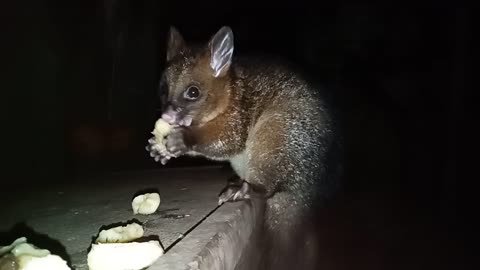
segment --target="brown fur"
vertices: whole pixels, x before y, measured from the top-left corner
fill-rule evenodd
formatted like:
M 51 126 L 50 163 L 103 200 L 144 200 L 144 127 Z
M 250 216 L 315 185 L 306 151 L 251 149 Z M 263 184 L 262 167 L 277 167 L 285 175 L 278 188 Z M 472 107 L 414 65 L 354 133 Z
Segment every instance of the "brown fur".
M 264 113 L 258 120 L 256 125 L 252 129 L 246 145 L 248 171 L 246 176 L 247 182 L 253 185 L 262 186 L 267 193 L 265 197 L 270 197 L 273 193 L 279 179 L 279 169 L 286 164 L 282 164 L 284 152 L 284 147 L 286 144 L 284 136 L 284 131 L 286 127 L 281 114 L 271 113 Z
M 265 61 L 258 59 L 234 59 L 229 62 L 227 57 L 217 59 L 223 66 L 216 78 L 212 61 L 212 51 L 226 52 L 218 48 L 222 43 L 215 43 L 215 37 L 219 40 L 228 36 L 228 31 L 223 28 L 203 47 L 188 47 L 176 30 L 171 31 L 167 56 L 168 63 L 164 74 L 168 85 L 168 98 L 170 103 L 182 108 L 182 113 L 193 117 L 192 126 L 180 129 L 189 155 L 201 155 L 214 160 L 229 160 L 239 177 L 236 185 L 245 180 L 255 193 L 259 193 L 266 199 L 265 220 L 265 269 L 272 269 L 288 265 L 288 256 L 295 244 L 295 237 L 308 240 L 308 217 L 316 203 L 330 196 L 332 188 L 336 183 L 334 175 L 340 167 L 335 163 L 327 165 L 327 156 L 339 146 L 336 140 L 336 127 L 327 106 L 317 90 L 310 86 L 303 78 L 281 63 Z M 202 94 L 195 102 L 183 101 L 182 96 L 190 85 L 196 85 Z M 312 259 L 309 251 L 316 243 L 300 243 L 306 249 L 301 249 L 297 262 Z

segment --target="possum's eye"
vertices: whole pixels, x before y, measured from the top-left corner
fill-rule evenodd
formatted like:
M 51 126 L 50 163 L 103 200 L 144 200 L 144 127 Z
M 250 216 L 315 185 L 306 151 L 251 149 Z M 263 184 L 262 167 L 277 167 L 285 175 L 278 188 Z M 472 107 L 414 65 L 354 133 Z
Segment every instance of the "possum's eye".
M 188 100 L 196 100 L 200 95 L 200 89 L 198 87 L 194 86 L 191 86 L 186 89 L 184 93 L 184 98 Z

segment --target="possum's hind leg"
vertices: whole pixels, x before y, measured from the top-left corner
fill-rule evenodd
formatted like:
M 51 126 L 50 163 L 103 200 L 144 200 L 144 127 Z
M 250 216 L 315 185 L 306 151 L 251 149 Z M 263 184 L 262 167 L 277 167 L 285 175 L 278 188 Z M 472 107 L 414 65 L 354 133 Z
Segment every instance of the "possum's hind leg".
M 289 133 L 285 136 L 285 131 L 293 132 L 299 127 L 287 125 L 291 123 L 299 123 L 294 117 L 277 113 L 261 116 L 256 126 L 252 129 L 250 137 L 246 144 L 248 156 L 248 169 L 245 181 L 249 181 L 252 191 L 261 186 L 266 203 L 262 236 L 261 257 L 260 269 L 265 270 L 308 269 L 312 264 L 312 258 L 310 254 L 314 251 L 312 243 L 296 242 L 307 238 L 309 231 L 307 231 L 308 215 L 311 209 L 311 199 L 314 188 L 313 181 L 317 175 L 316 171 L 319 166 L 317 149 L 319 145 L 313 135 L 308 134 L 301 128 L 298 133 L 303 137 L 294 136 Z

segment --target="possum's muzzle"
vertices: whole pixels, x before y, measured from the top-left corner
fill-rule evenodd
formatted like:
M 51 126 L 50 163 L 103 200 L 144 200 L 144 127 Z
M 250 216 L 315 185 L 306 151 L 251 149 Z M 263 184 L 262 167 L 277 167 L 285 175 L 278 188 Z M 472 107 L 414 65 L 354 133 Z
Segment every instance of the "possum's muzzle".
M 188 115 L 185 115 L 184 110 L 180 107 L 176 107 L 172 105 L 168 105 L 165 111 L 164 111 L 162 115 L 162 119 L 172 125 L 185 126 L 190 126 L 192 122 L 192 116 Z

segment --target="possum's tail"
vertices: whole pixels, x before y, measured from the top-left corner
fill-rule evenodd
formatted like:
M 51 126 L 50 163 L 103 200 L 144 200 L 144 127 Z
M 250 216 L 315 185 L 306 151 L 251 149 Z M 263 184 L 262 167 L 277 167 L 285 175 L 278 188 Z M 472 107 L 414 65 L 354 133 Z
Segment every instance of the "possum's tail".
M 340 160 L 341 156 L 337 154 L 331 154 L 327 163 L 329 170 L 325 172 L 324 181 L 319 183 L 324 186 L 316 188 L 312 187 L 303 190 L 315 190 L 319 192 L 314 195 L 312 200 L 305 199 L 306 194 L 296 194 L 292 192 L 280 192 L 276 193 L 266 201 L 264 219 L 261 260 L 261 267 L 258 269 L 267 270 L 277 270 L 296 269 L 309 270 L 318 269 L 322 263 L 320 259 L 322 255 L 320 249 L 321 243 L 319 242 L 321 235 L 317 224 L 321 220 L 322 214 L 335 200 L 336 196 L 341 193 L 343 170 L 342 163 L 336 161 Z
M 316 261 L 317 245 L 314 228 L 312 226 L 309 210 L 305 205 L 301 205 L 296 202 L 291 194 L 281 192 L 276 194 L 266 201 L 265 214 L 265 220 L 262 233 L 260 265 L 258 269 L 271 270 L 301 269 L 308 270 L 316 269 L 318 265 Z

